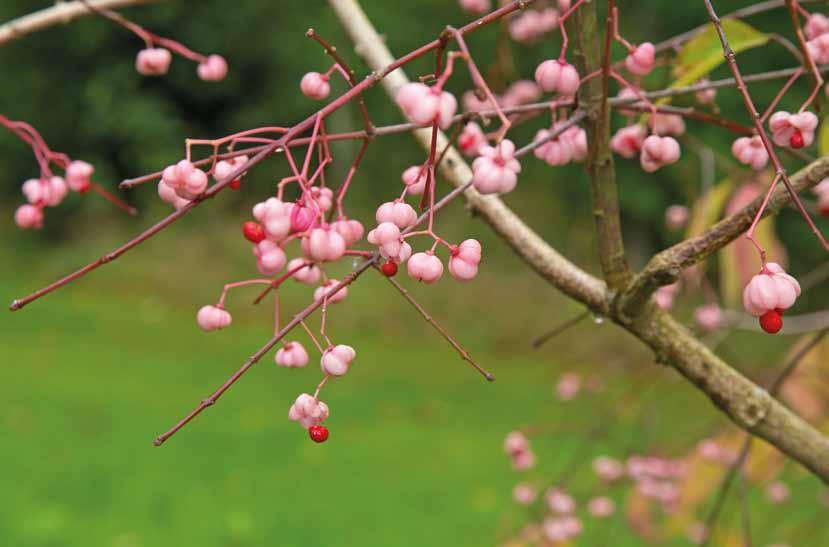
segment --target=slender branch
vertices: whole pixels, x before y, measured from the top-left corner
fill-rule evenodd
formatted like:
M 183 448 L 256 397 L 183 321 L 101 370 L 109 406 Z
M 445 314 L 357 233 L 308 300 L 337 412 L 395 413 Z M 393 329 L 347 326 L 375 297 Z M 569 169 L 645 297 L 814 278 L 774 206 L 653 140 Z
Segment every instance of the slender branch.
M 600 263 L 605 280 L 610 289 L 620 289 L 626 285 L 631 275 L 624 248 L 619 210 L 618 194 L 613 156 L 609 145 L 611 128 L 608 101 L 610 71 L 610 45 L 613 33 L 613 0 L 608 1 L 607 27 L 604 45 L 604 55 L 600 58 L 598 24 L 598 1 L 592 0 L 585 3 L 573 13 L 572 25 L 580 31 L 576 34 L 575 62 L 580 74 L 589 74 L 601 69 L 602 77 L 592 79 L 582 84 L 579 90 L 579 101 L 587 114 L 585 123 L 590 147 L 585 166 L 591 180 L 592 208 Z
M 65 24 L 81 17 L 94 15 L 88 8 L 78 1 L 56 2 L 54 6 L 35 12 L 7 22 L 0 25 L 0 46 L 4 45 L 34 32 L 42 30 L 61 24 Z M 158 0 L 88 0 L 89 4 L 99 9 L 118 8 L 147 4 L 160 1 Z
M 466 361 L 490 382 L 495 380 L 495 377 L 489 372 L 476 363 L 467 350 L 462 347 L 411 295 L 409 291 L 398 282 L 391 277 L 386 277 L 390 284 L 395 287 L 398 291 L 422 316 L 458 353 L 462 360 Z
M 535 338 L 532 342 L 533 348 L 539 348 L 544 344 L 553 338 L 561 334 L 572 327 L 576 325 L 589 316 L 590 312 L 587 310 L 565 321 L 544 334 Z

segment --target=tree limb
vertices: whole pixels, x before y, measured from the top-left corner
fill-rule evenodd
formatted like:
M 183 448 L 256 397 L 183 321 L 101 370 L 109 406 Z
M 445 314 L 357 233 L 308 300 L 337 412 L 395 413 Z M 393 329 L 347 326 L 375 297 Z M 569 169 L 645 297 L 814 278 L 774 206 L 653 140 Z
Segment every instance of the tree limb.
M 78 18 L 94 14 L 80 2 L 75 1 L 69 2 L 62 2 L 58 1 L 54 6 L 23 16 L 0 25 L 0 46 L 1 46 L 32 33 L 54 26 L 68 23 Z M 136 5 L 148 4 L 160 0 L 88 0 L 93 7 L 105 9 L 120 8 Z

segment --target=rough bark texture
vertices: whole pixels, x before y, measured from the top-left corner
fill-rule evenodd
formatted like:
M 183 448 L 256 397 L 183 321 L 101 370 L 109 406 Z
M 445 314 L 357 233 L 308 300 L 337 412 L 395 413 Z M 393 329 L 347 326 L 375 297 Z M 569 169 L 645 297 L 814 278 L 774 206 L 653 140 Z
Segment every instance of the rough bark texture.
M 482 196 L 472 189 L 464 192 L 470 208 L 482 218 L 541 276 L 568 296 L 609 317 L 641 340 L 654 351 L 657 361 L 671 366 L 707 395 L 738 426 L 764 439 L 809 469 L 824 481 L 829 483 L 829 440 L 757 385 L 722 361 L 666 312 L 659 309 L 646 299 L 633 318 L 616 312 L 609 306 L 615 293 L 607 289 L 604 283 L 573 264 L 544 241 L 496 196 Z M 381 70 L 393 57 L 355 0 L 328 0 L 360 53 L 374 71 Z M 749 224 L 752 214 L 752 206 L 717 224 L 711 229 L 716 235 L 708 235 L 712 249 L 708 252 L 704 242 L 688 243 L 681 254 L 687 257 L 677 262 L 691 264 L 736 238 Z M 470 181 L 471 170 L 456 150 L 450 150 L 441 172 L 445 180 L 457 187 Z M 829 170 L 829 160 L 818 160 L 796 176 L 803 189 Z M 408 80 L 402 70 L 396 70 L 382 84 L 391 97 Z M 428 149 L 431 129 L 415 131 L 415 137 L 422 146 Z M 775 196 L 773 210 L 778 210 L 788 199 L 781 191 Z M 438 147 L 446 144 L 445 135 L 439 134 Z

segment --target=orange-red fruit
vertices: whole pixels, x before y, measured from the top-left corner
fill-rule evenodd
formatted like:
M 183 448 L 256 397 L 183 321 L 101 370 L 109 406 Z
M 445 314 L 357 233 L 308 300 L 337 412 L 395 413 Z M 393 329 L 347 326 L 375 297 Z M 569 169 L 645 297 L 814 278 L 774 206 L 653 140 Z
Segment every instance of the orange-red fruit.
M 387 277 L 393 277 L 398 272 L 398 267 L 396 263 L 392 261 L 387 261 L 381 266 L 381 270 L 383 274 Z
M 321 443 L 326 441 L 329 436 L 329 432 L 328 428 L 322 425 L 314 425 L 316 426 L 311 426 L 308 430 L 310 438 L 317 443 Z
M 264 229 L 261 225 L 253 221 L 246 221 L 242 227 L 242 231 L 245 238 L 252 243 L 257 244 L 264 240 L 266 236 Z
M 802 135 L 800 131 L 795 131 L 790 138 L 790 146 L 795 149 L 799 149 L 803 147 L 805 143 Z
M 772 310 L 767 312 L 759 318 L 759 322 L 762 329 L 767 333 L 774 334 L 780 331 L 783 325 L 781 314 L 777 310 Z
M 241 186 L 241 179 L 237 178 L 232 181 L 228 185 L 231 190 L 238 190 Z

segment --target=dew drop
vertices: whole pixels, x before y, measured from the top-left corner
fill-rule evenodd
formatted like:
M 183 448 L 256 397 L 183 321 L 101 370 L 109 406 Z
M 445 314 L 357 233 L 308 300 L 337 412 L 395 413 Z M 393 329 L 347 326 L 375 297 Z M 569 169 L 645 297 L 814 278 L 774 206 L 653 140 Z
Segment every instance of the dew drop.
M 601 315 L 597 314 L 592 314 L 592 319 L 595 324 L 600 325 L 604 323 L 605 318 Z

